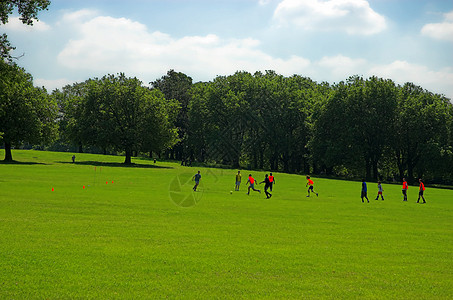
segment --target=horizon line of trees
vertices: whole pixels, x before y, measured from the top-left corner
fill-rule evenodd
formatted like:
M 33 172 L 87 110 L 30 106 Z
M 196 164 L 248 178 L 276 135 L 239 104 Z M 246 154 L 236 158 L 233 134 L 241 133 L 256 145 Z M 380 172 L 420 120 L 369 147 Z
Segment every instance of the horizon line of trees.
M 435 183 L 453 183 L 453 104 L 445 96 L 433 93 L 411 83 L 397 85 L 392 80 L 373 77 L 366 79 L 359 76 L 353 76 L 336 84 L 320 83 L 299 75 L 286 77 L 273 71 L 251 73 L 240 71 L 228 76 L 218 76 L 211 81 L 193 83 L 192 78 L 183 73 L 172 70 L 146 87 L 139 79 L 126 77 L 123 73 L 90 79 L 55 90 L 50 94 L 43 88 L 33 87 L 31 76 L 14 64 L 3 60 L 0 64 L 0 138 L 6 150 L 28 143 L 49 150 L 125 154 L 125 163 L 131 163 L 131 157 L 143 154 L 177 160 L 188 160 L 211 164 L 221 164 L 236 168 L 263 169 L 292 173 L 319 174 L 352 178 L 364 177 L 368 180 L 386 180 L 406 178 L 412 183 L 418 176 Z M 5 151 L 5 160 L 12 160 L 11 152 Z

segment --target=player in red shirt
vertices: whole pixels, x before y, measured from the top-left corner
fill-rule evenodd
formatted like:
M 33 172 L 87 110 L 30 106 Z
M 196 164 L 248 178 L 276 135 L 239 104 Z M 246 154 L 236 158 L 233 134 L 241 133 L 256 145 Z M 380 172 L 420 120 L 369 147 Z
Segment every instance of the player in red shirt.
M 421 178 L 419 180 L 420 185 L 419 188 L 419 196 L 417 202 L 418 204 L 421 196 L 422 200 L 423 198 L 423 204 L 426 203 L 425 199 L 423 195 L 425 188 L 425 187 Z
M 308 194 L 306 197 L 310 197 L 310 191 L 316 194 L 317 197 L 318 195 L 319 194 L 315 192 L 313 188 L 314 183 L 310 178 L 310 176 L 306 176 L 307 182 L 306 186 L 309 186 L 308 191 L 307 190 Z
M 403 178 L 403 183 L 402 192 L 404 197 L 403 201 L 407 201 L 407 195 L 408 185 L 405 178 Z
M 261 193 L 261 191 L 254 188 L 254 184 L 256 180 L 253 178 L 251 174 L 250 173 L 246 184 L 250 184 L 248 188 L 248 192 L 247 195 L 249 195 L 250 191 L 250 189 L 254 189 L 253 190 L 258 192 Z
M 273 175 L 272 174 L 271 172 L 269 176 L 268 178 L 269 178 L 270 186 L 270 190 L 272 193 L 272 189 L 275 182 L 275 179 Z

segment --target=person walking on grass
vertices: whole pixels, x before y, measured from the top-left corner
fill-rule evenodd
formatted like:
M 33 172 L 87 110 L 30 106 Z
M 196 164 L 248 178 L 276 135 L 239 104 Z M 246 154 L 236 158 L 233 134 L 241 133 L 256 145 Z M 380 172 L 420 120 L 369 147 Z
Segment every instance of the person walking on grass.
M 270 173 L 269 177 L 270 187 L 269 187 L 271 192 L 272 192 L 273 184 L 275 183 L 275 179 L 272 173 Z
M 375 200 L 378 200 L 379 196 L 381 196 L 381 199 L 384 200 L 383 194 L 383 190 L 382 186 L 381 181 L 378 181 L 378 192 L 377 196 Z
M 419 180 L 420 185 L 419 186 L 419 196 L 417 202 L 418 204 L 421 196 L 422 200 L 423 198 L 423 204 L 427 203 L 426 202 L 423 193 L 424 195 L 425 188 L 424 184 L 421 178 Z
M 201 179 L 201 175 L 199 170 L 198 173 L 193 176 L 192 180 L 196 181 L 195 182 L 195 186 L 193 188 L 194 191 L 196 191 L 198 186 Z
M 307 182 L 306 186 L 309 186 L 308 191 L 307 189 L 308 195 L 305 197 L 310 197 L 310 190 L 311 192 L 316 194 L 317 197 L 318 195 L 318 193 L 314 191 L 314 183 L 310 178 L 310 176 L 306 176 Z
M 272 198 L 272 194 L 267 191 L 270 187 L 271 185 L 270 180 L 268 176 L 268 174 L 266 174 L 265 177 L 264 181 L 260 182 L 260 184 L 265 183 L 265 185 L 264 190 L 267 197 L 268 200 L 271 196 Z
M 367 196 L 367 185 L 364 178 L 363 180 L 362 178 L 362 185 L 361 196 L 362 202 L 364 202 L 364 198 L 366 198 L 368 203 L 369 203 L 369 200 Z
M 241 182 L 241 176 L 242 178 L 240 171 L 238 171 L 238 173 L 236 175 L 235 190 L 235 191 L 239 191 L 240 186 Z
M 403 201 L 407 201 L 407 195 L 408 185 L 405 178 L 403 178 L 403 184 L 402 191 L 403 197 Z
M 254 184 L 256 181 L 252 176 L 250 173 L 246 184 L 246 185 L 249 184 L 248 189 L 247 195 L 249 195 L 250 191 L 251 188 L 253 191 L 257 191 L 257 192 L 261 193 L 261 191 L 254 188 Z

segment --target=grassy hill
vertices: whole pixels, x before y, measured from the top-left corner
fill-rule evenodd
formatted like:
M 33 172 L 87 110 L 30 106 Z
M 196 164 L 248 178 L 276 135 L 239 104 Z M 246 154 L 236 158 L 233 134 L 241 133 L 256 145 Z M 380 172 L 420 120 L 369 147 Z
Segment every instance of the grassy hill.
M 236 170 L 200 168 L 202 179 L 199 192 L 193 194 L 191 178 L 199 168 L 182 167 L 177 164 L 136 159 L 134 168 L 122 165 L 123 157 L 83 154 L 76 154 L 76 164 L 71 163 L 72 153 L 62 153 L 14 150 L 13 157 L 20 163 L 0 165 L 0 298 L 13 299 L 46 298 L 50 299 L 85 298 L 149 298 L 234 298 L 300 299 L 305 298 L 345 298 L 452 299 L 453 292 L 453 190 L 427 188 L 425 195 L 428 204 L 416 204 L 417 187 L 409 187 L 409 201 L 403 203 L 400 186 L 383 184 L 385 201 L 374 201 L 378 189 L 373 182 L 369 184 L 370 203 L 362 203 L 360 199 L 361 183 L 313 178 L 320 197 L 306 197 L 305 177 L 277 173 L 272 199 L 266 199 L 264 193 L 246 195 L 245 181 L 249 171 L 243 171 L 243 181 L 240 192 L 233 192 Z M 265 172 L 251 172 L 255 178 L 262 182 Z

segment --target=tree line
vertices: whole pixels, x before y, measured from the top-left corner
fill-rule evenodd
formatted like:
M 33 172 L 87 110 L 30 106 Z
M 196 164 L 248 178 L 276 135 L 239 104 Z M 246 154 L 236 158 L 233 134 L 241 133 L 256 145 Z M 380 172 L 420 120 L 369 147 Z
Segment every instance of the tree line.
M 419 176 L 436 183 L 453 183 L 453 106 L 449 99 L 410 83 L 399 85 L 388 79 L 354 76 L 336 84 L 320 83 L 299 75 L 287 77 L 272 71 L 251 73 L 239 72 L 229 76 L 218 76 L 211 81 L 194 83 L 188 75 L 173 70 L 146 86 L 140 80 L 121 74 L 90 79 L 55 90 L 51 93 L 42 88 L 33 87 L 31 76 L 11 62 L 1 61 L 0 66 L 0 135 L 5 148 L 5 160 L 12 160 L 11 148 L 27 144 L 42 145 L 46 143 L 49 150 L 124 154 L 126 163 L 131 163 L 131 157 L 139 155 L 158 156 L 166 159 L 189 160 L 207 164 L 219 164 L 237 168 L 262 169 L 292 173 L 317 174 L 354 178 L 364 177 L 370 180 L 385 180 L 407 178 L 410 182 Z

